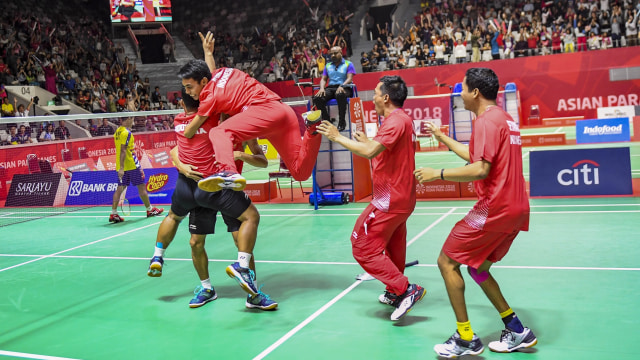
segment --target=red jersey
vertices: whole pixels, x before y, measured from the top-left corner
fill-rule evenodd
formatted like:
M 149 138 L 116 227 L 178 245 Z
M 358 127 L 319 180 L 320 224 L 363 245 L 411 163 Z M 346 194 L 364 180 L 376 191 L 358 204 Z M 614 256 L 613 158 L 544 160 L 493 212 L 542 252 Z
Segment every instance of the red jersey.
M 215 114 L 205 121 L 193 137 L 189 139 L 184 136 L 184 128 L 192 121 L 196 114 L 190 114 L 180 113 L 174 118 L 174 122 L 177 141 L 179 148 L 179 158 L 181 162 L 198 167 L 197 171 L 203 173 L 204 178 L 220 172 L 224 170 L 215 163 L 215 154 L 208 135 L 209 131 L 219 124 L 219 114 Z M 243 161 L 236 161 L 236 166 L 239 172 L 242 172 Z M 234 144 L 234 150 L 242 150 L 241 144 Z
M 415 169 L 415 154 L 413 121 L 402 109 L 397 109 L 385 118 L 374 140 L 385 146 L 386 149 L 371 160 L 373 180 L 373 198 L 371 204 L 381 211 L 392 213 L 412 213 L 416 203 L 416 181 L 413 173 Z
M 200 104 L 198 110 L 198 115 L 205 116 L 215 113 L 224 113 L 233 116 L 245 110 L 251 105 L 262 103 L 269 101 L 280 101 L 281 98 L 262 84 L 242 71 L 232 68 L 220 68 L 202 90 L 199 96 Z
M 484 179 L 474 181 L 474 188 L 478 196 L 479 200 L 464 218 L 465 222 L 476 229 L 494 232 L 510 233 L 517 230 L 528 230 L 529 218 L 529 203 L 525 188 L 525 182 L 523 174 L 521 138 L 519 128 L 510 115 L 497 106 L 491 106 L 475 120 L 469 145 L 470 159 L 471 163 L 484 159 L 492 164 L 488 176 Z

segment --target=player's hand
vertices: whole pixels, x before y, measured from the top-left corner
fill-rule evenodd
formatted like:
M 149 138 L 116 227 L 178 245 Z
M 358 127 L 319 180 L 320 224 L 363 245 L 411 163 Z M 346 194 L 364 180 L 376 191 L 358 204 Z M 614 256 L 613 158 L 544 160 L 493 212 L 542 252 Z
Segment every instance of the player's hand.
M 317 127 L 317 132 L 327 137 L 329 140 L 334 141 L 340 136 L 340 134 L 336 126 L 335 126 L 328 121 L 324 120 Z
M 440 170 L 432 169 L 434 168 L 430 168 L 426 167 L 428 168 L 423 168 L 417 169 L 414 171 L 414 175 L 417 181 L 420 183 L 428 182 L 436 180 L 440 178 Z
M 325 94 L 325 90 L 323 89 L 319 89 L 317 93 L 313 96 L 318 97 L 323 97 Z
M 140 168 L 141 176 L 142 180 L 145 180 L 145 174 L 142 168 Z
M 243 155 L 246 154 L 242 151 L 234 151 L 234 160 L 239 160 L 243 161 Z
M 341 86 L 339 86 L 336 91 L 336 95 L 337 94 L 345 93 L 345 89 Z
M 118 177 L 120 181 L 121 183 L 124 175 L 124 171 L 125 170 L 121 169 L 116 173 L 118 173 Z
M 429 121 L 423 126 L 422 130 L 428 135 L 432 135 L 436 140 L 440 141 L 440 140 L 443 135 L 441 131 L 439 126 L 434 123 L 434 122 Z
M 208 31 L 206 35 L 204 35 L 200 32 L 198 32 L 199 35 L 201 39 L 203 48 L 205 55 L 209 53 L 213 54 L 214 50 L 215 40 L 214 35 L 210 32 Z
M 193 179 L 191 180 L 197 181 L 201 180 L 203 178 L 203 174 L 195 170 L 199 167 L 188 164 L 182 164 L 178 170 L 181 173 L 188 178 Z
M 368 142 L 369 140 L 365 133 L 360 131 L 354 131 L 352 134 L 354 140 L 358 141 L 359 142 Z

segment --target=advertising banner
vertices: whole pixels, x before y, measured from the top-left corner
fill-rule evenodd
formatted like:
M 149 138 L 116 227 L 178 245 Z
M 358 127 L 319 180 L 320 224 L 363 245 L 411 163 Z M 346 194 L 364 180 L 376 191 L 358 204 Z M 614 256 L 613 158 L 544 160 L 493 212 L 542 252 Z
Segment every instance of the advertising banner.
M 80 205 L 108 205 L 112 203 L 113 194 L 116 190 L 118 185 L 117 171 L 88 171 L 86 172 L 76 172 L 71 174 L 71 179 L 68 190 L 65 205 L 69 206 Z
M 113 194 L 116 190 L 118 186 L 117 171 L 100 171 L 80 172 L 72 173 L 72 177 L 70 182 L 65 205 L 108 205 L 112 203 Z M 175 188 L 178 173 L 175 168 L 161 168 L 157 169 L 144 169 L 147 190 L 151 204 L 167 204 L 171 203 L 171 197 Z M 131 204 L 142 204 L 137 187 L 128 185 L 125 196 Z
M 635 106 L 631 105 L 626 106 L 602 107 L 597 109 L 597 119 L 614 118 L 621 118 L 625 117 L 630 118 L 634 117 L 636 114 Z
M 63 205 L 67 187 L 67 183 L 64 179 L 63 175 L 59 173 L 40 173 L 36 174 L 20 174 L 14 175 L 11 184 L 5 205 L 5 207 L 44 206 L 58 206 Z
M 530 152 L 530 196 L 568 196 L 591 195 L 628 195 L 633 193 L 632 186 L 630 152 L 629 147 L 619 148 L 585 149 L 568 150 L 534 151 Z
M 146 184 L 146 188 L 151 204 L 170 204 L 172 195 L 175 188 L 178 176 L 178 172 L 176 168 L 159 168 L 157 169 L 144 169 Z M 127 189 L 126 197 L 131 205 L 136 204 L 143 204 L 138 192 L 137 187 L 129 186 Z
M 582 120 L 576 121 L 576 143 L 580 144 L 585 143 L 594 143 L 613 142 L 630 141 L 630 133 L 629 118 L 613 118 L 611 119 L 600 119 Z

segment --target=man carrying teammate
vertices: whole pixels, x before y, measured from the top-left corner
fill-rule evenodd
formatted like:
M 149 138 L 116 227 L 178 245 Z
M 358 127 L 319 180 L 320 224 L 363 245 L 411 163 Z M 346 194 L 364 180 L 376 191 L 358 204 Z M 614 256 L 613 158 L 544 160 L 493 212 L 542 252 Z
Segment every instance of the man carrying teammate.
M 415 167 L 415 155 L 413 123 L 411 119 L 402 108 L 408 92 L 405 82 L 398 76 L 383 76 L 374 91 L 373 100 L 377 114 L 385 118 L 374 140 L 369 140 L 364 132 L 354 132 L 354 140 L 341 135 L 336 127 L 326 120 L 317 126 L 317 131 L 329 139 L 341 145 L 355 154 L 371 160 L 373 183 L 373 199 L 357 220 L 351 236 L 353 256 L 366 272 L 386 285 L 386 292 L 379 297 L 380 302 L 394 306 L 391 320 L 396 321 L 408 313 L 415 304 L 423 298 L 426 292 L 424 288 L 416 284 L 410 284 L 404 273 L 406 256 L 406 221 L 414 210 L 416 202 L 415 185 L 413 174 Z
M 125 220 L 118 214 L 117 207 L 123 192 L 129 184 L 136 186 L 139 194 L 146 208 L 147 217 L 160 215 L 164 209 L 153 207 L 150 203 L 148 194 L 146 190 L 145 177 L 143 170 L 134 152 L 134 137 L 130 130 L 134 121 L 134 117 L 129 117 L 122 120 L 122 123 L 115 133 L 114 138 L 116 150 L 116 168 L 118 175 L 119 184 L 113 196 L 112 205 L 112 211 L 108 222 L 115 223 L 123 222 Z
M 199 307 L 218 297 L 210 281 L 208 270 L 208 259 L 204 246 L 206 234 L 214 234 L 216 213 L 220 211 L 226 224 L 234 239 L 238 248 L 238 261 L 228 266 L 226 271 L 229 276 L 236 279 L 247 294 L 246 307 L 267 310 L 275 309 L 279 305 L 255 285 L 255 263 L 252 254 L 256 239 L 259 220 L 259 213 L 246 194 L 229 190 L 212 193 L 201 191 L 197 186 L 197 180 L 218 170 L 217 166 L 213 159 L 215 155 L 208 138 L 208 131 L 218 123 L 209 121 L 201 127 L 193 138 L 189 139 L 183 136 L 184 128 L 194 117 L 198 108 L 198 102 L 187 95 L 183 88 L 183 101 L 185 113 L 177 115 L 174 121 L 178 144 L 170 153 L 180 173 L 172 199 L 172 205 L 168 216 L 164 219 L 159 228 L 154 254 L 149 266 L 148 275 L 152 277 L 162 276 L 163 257 L 166 249 L 174 238 L 179 224 L 185 216 L 189 213 L 189 230 L 192 235 L 190 241 L 194 266 L 201 281 L 201 287 L 197 288 L 194 297 L 190 302 L 190 308 Z M 258 155 L 251 156 L 240 151 L 236 152 L 237 159 L 261 167 L 266 167 L 267 161 L 254 139 L 249 148 Z
M 201 102 L 194 120 L 185 129 L 184 135 L 188 138 L 192 137 L 200 126 L 214 113 L 224 113 L 231 116 L 227 121 L 211 130 L 209 134 L 221 171 L 200 181 L 197 186 L 206 191 L 213 192 L 226 188 L 238 191 L 244 189 L 246 181 L 238 172 L 234 162 L 232 142 L 239 142 L 260 137 L 269 140 L 287 166 L 294 179 L 301 181 L 308 179 L 312 172 L 321 142 L 321 137 L 315 135 L 315 128 L 321 120 L 319 111 L 307 113 L 305 121 L 308 128 L 301 140 L 297 117 L 293 109 L 281 102 L 281 98 L 256 80 L 240 70 L 229 68 L 216 69 L 213 53 L 215 42 L 211 33 L 207 33 L 206 37 L 201 34 L 206 63 L 200 60 L 192 60 L 180 69 L 179 75 L 188 95 Z
M 479 355 L 484 349 L 481 340 L 472 330 L 467 312 L 464 294 L 465 284 L 460 269 L 461 264 L 465 264 L 471 277 L 482 289 L 500 315 L 505 326 L 499 341 L 489 342 L 489 349 L 498 352 L 510 352 L 534 346 L 538 341 L 533 332 L 522 324 L 503 296 L 498 284 L 489 271 L 491 266 L 506 255 L 513 241 L 520 231 L 528 230 L 530 210 L 522 168 L 522 151 L 519 128 L 508 113 L 496 105 L 496 99 L 499 88 L 498 78 L 494 71 L 486 68 L 472 68 L 467 70 L 462 86 L 461 95 L 465 108 L 477 115 L 468 147 L 441 133 L 438 126 L 428 123 L 429 130 L 437 140 L 443 143 L 470 165 L 448 169 L 421 168 L 415 171 L 416 178 L 421 183 L 439 179 L 458 182 L 473 181 L 475 191 L 478 195 L 478 201 L 465 217 L 454 226 L 443 246 L 437 262 L 457 321 L 457 331 L 443 344 L 436 345 L 434 349 L 439 356 L 453 358 L 465 355 Z

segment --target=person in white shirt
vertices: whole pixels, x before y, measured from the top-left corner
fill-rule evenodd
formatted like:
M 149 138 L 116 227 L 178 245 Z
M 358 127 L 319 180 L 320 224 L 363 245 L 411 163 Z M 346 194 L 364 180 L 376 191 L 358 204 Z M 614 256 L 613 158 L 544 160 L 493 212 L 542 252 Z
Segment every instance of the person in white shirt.
M 55 132 L 54 131 L 54 127 L 52 123 L 50 123 L 46 126 L 46 130 L 42 132 L 39 138 L 40 141 L 52 141 L 56 140 Z

